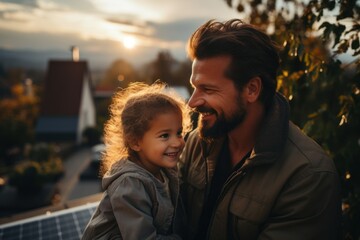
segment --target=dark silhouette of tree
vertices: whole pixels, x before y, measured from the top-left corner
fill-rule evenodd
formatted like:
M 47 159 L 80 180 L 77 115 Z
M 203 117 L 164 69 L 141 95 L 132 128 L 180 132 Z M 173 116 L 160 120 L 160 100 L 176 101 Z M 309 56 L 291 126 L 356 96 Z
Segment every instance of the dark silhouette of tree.
M 11 92 L 10 96 L 0 99 L 0 107 L 1 111 L 0 118 L 0 162 L 10 165 L 14 164 L 16 160 L 19 160 L 22 154 L 23 149 L 26 143 L 31 143 L 34 139 L 34 128 L 39 109 L 39 98 L 35 95 L 26 95 L 24 84 L 15 84 L 10 87 Z
M 154 62 L 150 63 L 150 82 L 153 82 L 159 79 L 163 82 L 165 82 L 169 84 L 169 85 L 173 85 L 174 81 L 173 71 L 174 67 L 174 64 L 176 64 L 176 60 L 173 57 L 169 51 L 160 51 L 157 56 L 156 60 Z
M 139 81 L 139 77 L 135 68 L 129 63 L 124 60 L 119 59 L 119 60 L 114 61 L 107 71 L 106 72 L 104 78 L 100 81 L 99 86 L 101 87 L 113 89 L 115 90 L 118 87 L 124 88 L 127 87 L 130 82 L 132 82 Z
M 179 86 L 185 86 L 188 90 L 190 94 L 193 90 L 189 82 L 191 75 L 192 62 L 189 60 L 185 60 L 181 62 L 180 62 L 178 67 L 177 68 L 174 72 L 174 85 Z
M 190 93 L 192 91 L 189 83 L 189 79 L 191 74 L 191 65 L 192 63 L 188 58 L 183 61 L 179 61 L 174 58 L 169 51 L 160 51 L 155 59 L 146 65 L 142 69 L 142 79 L 143 81 L 151 84 L 157 80 L 161 80 L 161 81 L 166 83 L 170 86 L 184 86 L 189 89 Z

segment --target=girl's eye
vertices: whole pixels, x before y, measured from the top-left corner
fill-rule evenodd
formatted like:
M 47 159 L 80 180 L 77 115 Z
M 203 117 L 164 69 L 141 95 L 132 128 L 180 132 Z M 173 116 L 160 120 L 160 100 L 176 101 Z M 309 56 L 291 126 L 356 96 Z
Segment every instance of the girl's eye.
M 169 136 L 169 134 L 165 133 L 167 134 L 163 134 L 158 137 L 162 138 L 168 138 Z
M 183 137 L 183 133 L 182 130 L 180 131 L 178 131 L 177 134 L 178 137 Z

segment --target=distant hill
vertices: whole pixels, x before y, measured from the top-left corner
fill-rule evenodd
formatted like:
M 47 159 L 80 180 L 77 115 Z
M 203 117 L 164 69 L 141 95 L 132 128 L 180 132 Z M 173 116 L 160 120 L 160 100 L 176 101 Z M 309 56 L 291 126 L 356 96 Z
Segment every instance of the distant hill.
M 51 50 L 45 50 L 41 51 L 31 50 L 11 50 L 0 48 L 0 64 L 5 68 L 18 68 L 41 70 L 45 71 L 49 60 L 64 60 L 71 59 L 71 51 Z M 91 54 L 84 52 L 80 52 L 80 59 L 88 61 L 91 70 L 98 70 L 105 69 L 109 67 L 112 60 L 108 56 L 104 55 L 95 54 Z
M 35 81 L 39 81 L 43 80 L 43 75 L 47 69 L 47 65 L 49 60 L 69 60 L 71 55 L 69 51 L 43 51 L 21 50 L 9 50 L 0 48 L 0 72 L 12 68 L 20 68 L 25 69 L 28 75 Z M 84 58 L 84 60 L 87 60 L 90 66 L 92 80 L 95 84 L 102 79 L 104 73 L 104 69 L 108 69 L 107 62 L 102 62 L 99 64 L 95 65 L 94 61 Z M 42 73 L 39 75 L 33 76 L 35 72 L 35 74 Z
M 15 49 L 11 50 L 0 47 L 0 64 L 5 68 L 11 68 L 18 67 L 26 69 L 32 69 L 45 71 L 49 60 L 62 60 L 71 59 L 71 53 L 70 49 L 58 50 L 39 50 Z M 90 70 L 93 71 L 104 70 L 109 68 L 114 61 L 121 59 L 131 63 L 135 68 L 139 68 L 148 63 L 155 60 L 158 54 L 158 50 L 150 48 L 146 48 L 139 52 L 134 52 L 131 54 L 127 52 L 123 52 L 120 54 L 115 51 L 111 52 L 107 51 L 101 52 L 92 52 L 86 51 L 80 48 L 80 60 L 85 60 L 88 62 Z
M 42 51 L 20 50 L 9 50 L 0 48 L 0 64 L 5 68 L 18 68 L 42 70 L 45 70 L 47 65 L 48 60 L 52 58 L 59 59 L 65 59 L 70 57 L 70 53 L 63 51 L 64 52 L 58 51 Z

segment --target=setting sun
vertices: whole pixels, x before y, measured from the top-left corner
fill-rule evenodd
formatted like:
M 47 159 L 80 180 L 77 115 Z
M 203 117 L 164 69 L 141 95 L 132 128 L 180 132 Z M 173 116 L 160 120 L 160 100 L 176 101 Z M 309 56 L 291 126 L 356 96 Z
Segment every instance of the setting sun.
M 137 42 L 135 38 L 133 37 L 125 37 L 123 40 L 123 44 L 125 48 L 130 49 L 132 49 L 136 46 Z

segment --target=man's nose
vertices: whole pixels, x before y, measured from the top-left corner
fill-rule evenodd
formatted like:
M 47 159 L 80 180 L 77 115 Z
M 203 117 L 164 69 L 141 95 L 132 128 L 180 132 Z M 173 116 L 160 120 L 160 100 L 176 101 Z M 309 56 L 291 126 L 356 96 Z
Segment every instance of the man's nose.
M 195 108 L 203 104 L 204 104 L 204 101 L 201 97 L 198 91 L 196 90 L 194 90 L 191 96 L 188 101 L 188 103 L 189 107 L 194 108 Z

